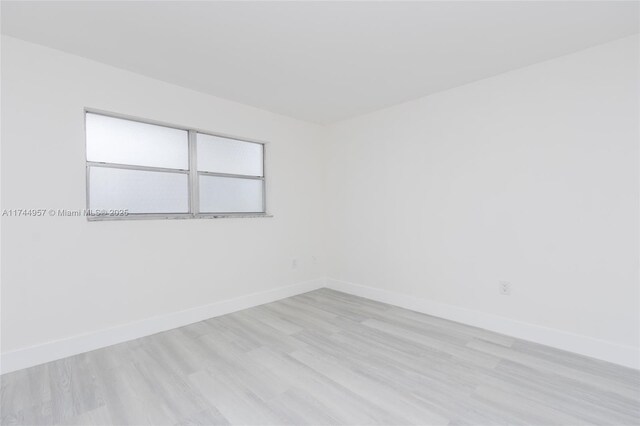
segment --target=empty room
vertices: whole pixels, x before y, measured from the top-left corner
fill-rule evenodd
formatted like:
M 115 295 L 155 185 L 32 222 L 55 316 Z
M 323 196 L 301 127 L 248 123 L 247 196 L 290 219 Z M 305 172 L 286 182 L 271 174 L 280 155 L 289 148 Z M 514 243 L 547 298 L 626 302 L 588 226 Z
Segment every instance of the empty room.
M 0 1 L 1 39 L 0 425 L 488 425 L 640 425 L 640 1 L 156 1 Z

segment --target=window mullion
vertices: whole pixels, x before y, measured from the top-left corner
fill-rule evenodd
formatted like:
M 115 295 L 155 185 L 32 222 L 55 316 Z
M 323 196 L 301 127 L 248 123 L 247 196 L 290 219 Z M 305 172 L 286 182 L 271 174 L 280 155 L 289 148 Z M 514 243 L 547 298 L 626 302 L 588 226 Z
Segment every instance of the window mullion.
M 195 217 L 199 212 L 199 194 L 198 185 L 197 160 L 197 133 L 193 130 L 189 130 L 188 134 L 189 146 L 189 189 L 190 213 Z
M 263 194 L 262 201 L 263 211 L 266 215 L 267 208 L 267 204 L 266 206 L 267 201 L 266 190 L 267 192 L 266 172 L 265 145 L 263 144 L 261 148 L 262 148 L 262 178 L 263 176 L 262 183 L 263 187 L 262 196 Z

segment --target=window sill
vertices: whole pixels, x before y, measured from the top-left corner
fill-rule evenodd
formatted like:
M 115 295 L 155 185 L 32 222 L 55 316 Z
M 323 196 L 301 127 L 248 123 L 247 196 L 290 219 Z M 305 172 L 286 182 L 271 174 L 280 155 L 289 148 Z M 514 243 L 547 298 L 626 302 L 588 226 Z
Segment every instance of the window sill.
M 274 217 L 273 215 L 264 213 L 239 213 L 225 214 L 222 213 L 218 214 L 199 214 L 195 215 L 187 214 L 135 214 L 124 216 L 87 216 L 88 222 L 111 221 L 134 220 L 155 220 L 159 219 L 172 220 L 176 219 L 180 220 L 191 219 L 222 219 L 245 218 L 270 218 Z

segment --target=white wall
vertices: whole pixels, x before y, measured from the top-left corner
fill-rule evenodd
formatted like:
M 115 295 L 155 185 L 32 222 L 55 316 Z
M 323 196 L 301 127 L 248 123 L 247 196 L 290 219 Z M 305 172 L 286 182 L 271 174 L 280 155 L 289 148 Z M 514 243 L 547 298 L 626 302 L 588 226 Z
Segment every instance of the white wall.
M 188 90 L 74 56 L 7 37 L 2 37 L 2 204 L 4 209 L 34 208 L 81 209 L 85 207 L 85 153 L 83 127 L 83 107 L 89 107 L 271 142 L 267 148 L 268 206 L 273 218 L 243 219 L 92 222 L 76 217 L 2 218 L 2 353 L 144 319 L 324 276 L 322 149 L 320 127 Z M 291 270 L 291 259 L 299 258 L 299 269 Z
M 637 35 L 416 100 L 331 126 L 328 139 L 331 143 L 328 177 L 332 257 L 330 278 L 405 295 L 475 312 L 465 318 L 483 318 L 483 313 L 492 315 L 495 329 L 512 319 L 513 330 L 531 325 L 566 338 L 578 336 L 608 345 L 608 359 L 616 359 L 615 351 L 625 351 L 626 364 L 637 365 L 640 330 L 639 251 L 639 91 L 638 40 Z M 499 280 L 512 281 L 512 296 L 498 295 Z
M 83 218 L 2 218 L 2 351 L 20 359 L 31 345 L 42 348 L 34 360 L 52 357 L 49 342 L 88 333 L 96 338 L 83 347 L 122 337 L 120 331 L 100 334 L 102 330 L 324 276 L 369 287 L 371 297 L 386 293 L 405 296 L 389 300 L 420 308 L 422 300 L 439 307 L 434 313 L 467 312 L 466 316 L 449 317 L 508 332 L 528 329 L 557 331 L 555 345 L 599 357 L 597 353 L 573 344 L 583 338 L 626 353 L 619 359 L 606 353 L 600 357 L 630 365 L 628 353 L 637 354 L 639 343 L 639 266 L 638 37 L 628 38 L 481 81 L 324 128 L 202 94 L 12 38 L 2 37 L 2 208 L 82 209 L 85 204 L 83 112 L 84 106 L 268 141 L 268 203 L 275 218 L 217 220 L 88 222 Z M 498 295 L 498 280 L 512 281 L 514 293 L 508 297 Z M 299 269 L 290 269 L 293 257 L 299 258 Z

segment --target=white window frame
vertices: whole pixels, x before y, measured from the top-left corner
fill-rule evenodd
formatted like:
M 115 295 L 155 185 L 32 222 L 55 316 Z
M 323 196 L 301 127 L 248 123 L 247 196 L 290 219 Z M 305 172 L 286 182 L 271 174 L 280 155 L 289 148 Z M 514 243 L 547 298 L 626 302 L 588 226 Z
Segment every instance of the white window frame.
M 188 180 L 189 213 L 130 213 L 126 216 L 108 215 L 86 215 L 88 221 L 168 219 L 196 219 L 219 218 L 239 218 L 272 217 L 267 211 L 266 147 L 267 142 L 224 134 L 147 119 L 91 108 L 84 108 L 83 115 L 85 143 L 86 185 L 86 209 L 90 212 L 90 167 L 101 167 L 147 171 L 165 172 L 187 174 Z M 188 132 L 188 170 L 157 167 L 141 166 L 89 161 L 86 154 L 87 146 L 87 140 L 86 117 L 88 113 L 95 114 L 147 124 L 172 128 Z M 197 171 L 197 133 L 250 143 L 259 144 L 262 148 L 262 176 L 255 176 Z M 263 190 L 262 211 L 258 212 L 220 213 L 199 213 L 199 175 L 250 179 L 262 181 Z

